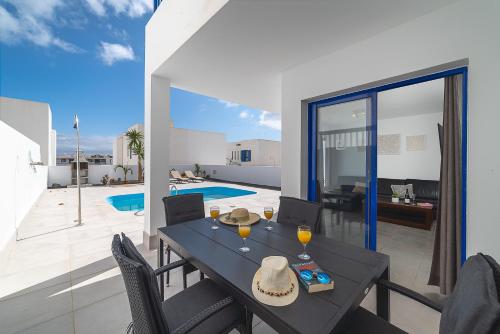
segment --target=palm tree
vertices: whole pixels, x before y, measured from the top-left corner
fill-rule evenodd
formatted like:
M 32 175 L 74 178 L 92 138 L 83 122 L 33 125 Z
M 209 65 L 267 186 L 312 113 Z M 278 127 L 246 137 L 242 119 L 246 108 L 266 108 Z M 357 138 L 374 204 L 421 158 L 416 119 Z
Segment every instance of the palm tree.
M 115 173 L 117 170 L 118 169 L 122 169 L 124 174 L 124 183 L 127 183 L 127 173 L 128 175 L 129 171 L 132 176 L 133 172 L 132 168 L 129 167 L 125 165 L 116 165 L 114 168 Z
M 144 134 L 140 131 L 136 129 L 131 129 L 126 132 L 126 136 L 128 140 L 128 148 L 133 154 L 137 156 L 138 160 L 138 177 L 139 181 L 143 181 L 143 175 L 142 162 L 144 159 Z

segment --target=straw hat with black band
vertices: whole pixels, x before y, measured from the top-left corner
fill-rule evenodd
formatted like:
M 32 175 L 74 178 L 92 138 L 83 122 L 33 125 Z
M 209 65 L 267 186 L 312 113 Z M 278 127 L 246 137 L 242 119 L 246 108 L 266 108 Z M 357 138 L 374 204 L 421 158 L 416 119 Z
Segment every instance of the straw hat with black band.
M 293 271 L 289 268 L 287 258 L 280 256 L 270 256 L 263 259 L 260 267 L 255 274 L 252 283 L 252 291 L 255 298 L 260 302 L 267 305 L 276 306 L 285 306 L 294 302 L 298 296 L 299 290 L 298 281 L 296 276 Z
M 260 216 L 258 214 L 250 212 L 244 208 L 238 208 L 233 210 L 229 213 L 221 214 L 219 217 L 220 222 L 225 224 L 232 225 L 246 224 L 248 225 L 256 223 L 260 220 Z

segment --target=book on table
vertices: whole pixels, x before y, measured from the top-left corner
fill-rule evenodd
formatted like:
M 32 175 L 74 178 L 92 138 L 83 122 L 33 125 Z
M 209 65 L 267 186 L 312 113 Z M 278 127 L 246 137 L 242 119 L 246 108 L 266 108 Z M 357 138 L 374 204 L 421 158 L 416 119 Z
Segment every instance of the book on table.
M 295 273 L 302 286 L 310 293 L 322 291 L 331 290 L 334 288 L 334 281 L 332 276 L 330 275 L 330 283 L 324 284 L 319 282 L 316 275 L 324 272 L 314 261 L 309 261 L 307 262 L 297 263 L 291 265 L 292 269 Z M 313 274 L 313 278 L 310 280 L 306 280 L 301 277 L 300 273 L 305 270 L 310 270 Z

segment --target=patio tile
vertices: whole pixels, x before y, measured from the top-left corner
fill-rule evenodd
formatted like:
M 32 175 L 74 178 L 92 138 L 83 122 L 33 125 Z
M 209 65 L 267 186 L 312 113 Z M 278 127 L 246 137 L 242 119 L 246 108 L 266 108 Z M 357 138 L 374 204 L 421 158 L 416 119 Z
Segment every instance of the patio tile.
M 76 310 L 121 293 L 125 292 L 125 287 L 124 282 L 118 267 L 104 272 L 82 277 L 72 280 L 72 287 L 71 289 L 73 297 L 73 309 Z
M 36 325 L 28 329 L 22 330 L 15 334 L 38 334 L 42 333 L 59 334 L 73 334 L 74 330 L 73 313 L 71 312 L 47 321 Z
M 70 282 L 65 283 L 53 286 L 9 299 L 0 301 L 0 314 L 1 332 L 7 334 L 30 328 L 40 323 L 50 320 L 67 313 L 72 309 L 72 300 L 70 290 Z
M 75 331 L 76 334 L 93 334 L 97 333 L 116 334 L 123 334 L 131 319 L 129 304 L 126 292 L 113 296 L 77 310 L 74 311 Z

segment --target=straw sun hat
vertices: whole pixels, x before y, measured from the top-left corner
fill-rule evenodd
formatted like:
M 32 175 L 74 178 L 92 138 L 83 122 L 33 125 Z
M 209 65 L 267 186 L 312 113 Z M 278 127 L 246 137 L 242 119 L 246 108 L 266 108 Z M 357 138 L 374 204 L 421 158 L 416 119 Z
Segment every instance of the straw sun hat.
M 259 221 L 260 217 L 258 214 L 249 212 L 246 208 L 238 208 L 231 211 L 233 212 L 222 214 L 219 218 L 220 222 L 231 225 L 246 224 L 250 225 L 255 223 Z
M 297 278 L 291 269 L 289 268 L 287 259 L 285 257 L 277 256 L 270 256 L 263 259 L 260 267 L 255 274 L 252 283 L 252 291 L 255 298 L 262 303 L 273 306 L 285 306 L 294 302 L 298 295 L 299 288 Z

